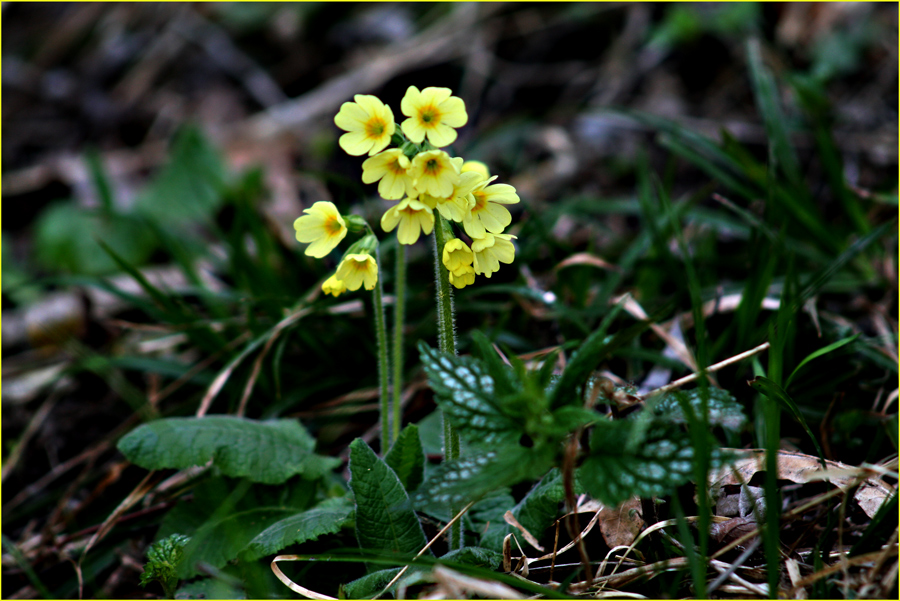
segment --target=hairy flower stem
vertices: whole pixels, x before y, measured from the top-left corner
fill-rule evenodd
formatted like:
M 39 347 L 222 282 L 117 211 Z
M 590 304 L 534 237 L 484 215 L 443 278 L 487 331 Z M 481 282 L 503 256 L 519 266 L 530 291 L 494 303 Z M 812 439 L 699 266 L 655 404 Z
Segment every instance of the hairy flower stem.
M 437 216 L 434 229 L 434 240 L 436 289 L 438 322 L 438 338 L 440 351 L 456 356 L 454 309 L 449 279 L 449 273 L 442 260 L 443 249 L 449 236 L 449 224 L 441 217 Z M 451 461 L 459 458 L 460 448 L 459 436 L 452 424 L 445 417 L 443 421 L 445 448 L 445 461 Z M 451 527 L 449 549 L 454 550 L 462 548 L 461 529 L 458 522 Z M 450 509 L 450 515 L 455 515 L 460 508 L 451 502 Z
M 377 248 L 374 255 L 379 266 L 379 275 L 376 286 L 373 292 L 373 301 L 378 353 L 378 374 L 380 393 L 381 432 L 381 451 L 384 456 L 390 447 L 391 436 L 390 421 L 390 389 L 389 374 L 390 368 L 385 315 L 383 304 L 383 292 L 380 257 Z
M 405 317 L 406 259 L 406 246 L 398 242 L 395 253 L 395 286 L 393 351 L 392 404 L 392 414 L 393 418 L 391 436 L 391 444 L 398 439 L 401 425 L 401 417 L 400 404 L 402 389 L 403 363 L 403 340 Z

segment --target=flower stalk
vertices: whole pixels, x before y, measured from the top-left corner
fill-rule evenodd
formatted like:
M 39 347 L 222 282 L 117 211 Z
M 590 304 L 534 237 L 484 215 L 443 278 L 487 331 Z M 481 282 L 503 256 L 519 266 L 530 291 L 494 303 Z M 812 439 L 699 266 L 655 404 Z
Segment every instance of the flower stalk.
M 378 371 L 381 423 L 381 447 L 382 455 L 386 454 L 390 447 L 391 442 L 396 438 L 392 436 L 391 424 L 390 391 L 390 380 L 389 376 L 390 368 L 385 313 L 383 303 L 383 288 L 381 278 L 379 278 L 373 291 L 374 314 L 377 340 L 378 364 Z M 380 257 L 377 247 L 374 254 L 380 270 Z
M 449 272 L 442 260 L 443 249 L 450 238 L 449 225 L 443 218 L 437 217 L 434 232 L 434 242 L 437 311 L 438 315 L 438 334 L 439 350 L 452 355 L 456 355 L 455 326 L 453 301 L 449 278 Z M 450 422 L 445 416 L 443 420 L 444 440 L 444 461 L 452 461 L 458 459 L 460 452 L 460 442 L 458 433 Z M 451 527 L 449 544 L 450 550 L 460 549 L 462 545 L 460 524 L 456 523 Z M 455 515 L 460 509 L 452 502 L 450 508 L 450 514 Z
M 401 414 L 400 405 L 402 389 L 403 367 L 403 341 L 405 317 L 406 260 L 406 245 L 397 243 L 395 253 L 395 283 L 394 320 L 393 355 L 392 366 L 393 370 L 392 385 L 392 417 L 391 444 L 398 439 L 400 430 L 401 422 Z

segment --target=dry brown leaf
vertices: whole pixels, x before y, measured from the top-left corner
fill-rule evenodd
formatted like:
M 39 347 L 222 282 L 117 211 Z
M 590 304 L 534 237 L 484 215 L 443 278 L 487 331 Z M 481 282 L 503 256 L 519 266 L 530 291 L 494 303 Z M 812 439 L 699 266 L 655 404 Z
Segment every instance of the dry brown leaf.
M 805 483 L 825 479 L 842 490 L 847 491 L 860 480 L 863 480 L 853 497 L 870 519 L 874 516 L 884 501 L 895 491 L 879 479 L 868 474 L 874 473 L 864 467 L 857 467 L 826 460 L 827 472 L 823 467 L 818 457 L 794 452 L 778 451 L 778 479 L 799 483 Z M 744 456 L 735 463 L 710 473 L 710 486 L 714 491 L 726 486 L 749 482 L 756 473 L 765 470 L 765 451 L 761 449 L 736 450 Z
M 631 545 L 644 526 L 641 510 L 641 501 L 639 497 L 635 497 L 616 508 L 604 508 L 600 511 L 599 522 L 602 535 L 607 544 L 611 548 L 618 546 L 627 546 Z
M 592 254 L 585 252 L 579 252 L 567 258 L 559 263 L 555 268 L 555 270 L 574 265 L 588 265 L 607 270 L 619 271 L 618 267 L 605 261 L 601 258 Z
M 504 515 L 504 520 L 510 525 L 518 529 L 522 534 L 528 543 L 536 549 L 543 553 L 545 550 L 539 543 L 537 539 L 517 521 L 511 511 L 507 511 Z

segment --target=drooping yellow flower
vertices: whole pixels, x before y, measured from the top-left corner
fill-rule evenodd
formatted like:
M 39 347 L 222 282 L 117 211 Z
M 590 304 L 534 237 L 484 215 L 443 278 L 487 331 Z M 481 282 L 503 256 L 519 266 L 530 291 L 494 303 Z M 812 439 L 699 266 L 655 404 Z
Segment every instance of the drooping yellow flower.
M 342 281 L 337 278 L 336 274 L 334 274 L 324 281 L 321 287 L 322 291 L 326 294 L 330 294 L 337 297 L 347 290 L 347 286 Z
M 452 285 L 458 289 L 462 289 L 467 285 L 473 284 L 475 279 L 475 270 L 470 266 L 466 271 L 461 270 L 458 274 L 453 273 L 449 273 L 449 280 Z
M 474 258 L 472 250 L 461 239 L 453 238 L 446 242 L 442 252 L 442 262 L 449 272 L 461 275 L 471 270 Z
M 490 178 L 490 174 L 487 165 L 480 161 L 471 160 L 463 162 L 461 169 L 461 173 L 472 172 L 479 173 L 485 181 Z
M 401 112 L 409 118 L 400 123 L 402 131 L 413 143 L 420 144 L 427 137 L 429 142 L 439 148 L 450 144 L 458 137 L 455 129 L 464 126 L 468 119 L 463 100 L 452 95 L 449 88 L 429 87 L 420 92 L 415 86 L 410 86 L 401 102 Z
M 513 186 L 506 184 L 500 184 L 488 185 L 497 177 L 495 176 L 490 179 L 482 182 L 472 191 L 471 195 L 474 201 L 463 222 L 463 226 L 467 234 L 474 238 L 481 238 L 488 232 L 495 234 L 500 234 L 511 221 L 511 216 L 508 210 L 502 205 L 519 203 L 519 199 Z
M 355 102 L 344 102 L 334 120 L 335 124 L 340 128 L 348 132 L 340 137 L 339 144 L 349 155 L 358 156 L 368 153 L 374 155 L 387 147 L 395 130 L 394 116 L 392 110 L 375 96 L 358 94 L 354 96 Z
M 459 182 L 460 177 L 457 165 L 453 163 L 446 152 L 439 150 L 418 153 L 412 161 L 409 175 L 414 179 L 414 187 L 419 193 L 423 193 L 440 198 L 446 198 L 452 195 L 454 188 Z
M 359 290 L 360 286 L 364 286 L 366 290 L 374 290 L 378 277 L 378 268 L 377 263 L 372 255 L 365 253 L 359 254 L 349 254 L 344 257 L 338 267 L 335 276 L 339 280 L 351 291 Z
M 480 174 L 473 172 L 460 173 L 459 182 L 454 186 L 453 191 L 448 198 L 436 198 L 424 194 L 419 198 L 433 208 L 436 208 L 445 219 L 462 223 L 469 213 L 469 209 L 475 202 L 472 193 L 483 180 Z
M 406 198 L 396 205 L 387 210 L 382 217 L 381 224 L 384 231 L 388 232 L 398 227 L 398 241 L 402 244 L 411 245 L 417 241 L 421 233 L 428 235 L 432 232 L 434 225 L 434 216 L 430 207 L 420 201 L 413 198 Z
M 297 240 L 302 243 L 311 243 L 305 251 L 306 255 L 318 258 L 322 258 L 331 252 L 347 234 L 346 223 L 332 202 L 318 201 L 304 211 L 305 215 L 295 219 L 294 226 Z
M 396 200 L 401 198 L 405 195 L 415 196 L 412 177 L 408 173 L 411 165 L 410 161 L 400 149 L 388 149 L 365 160 L 362 165 L 363 171 L 362 179 L 364 183 L 373 183 L 380 180 L 378 191 L 381 197 L 390 200 Z
M 483 238 L 473 239 L 471 248 L 474 255 L 473 267 L 475 273 L 490 278 L 492 273 L 499 270 L 499 263 L 511 264 L 515 257 L 515 248 L 511 241 L 512 235 L 486 233 Z

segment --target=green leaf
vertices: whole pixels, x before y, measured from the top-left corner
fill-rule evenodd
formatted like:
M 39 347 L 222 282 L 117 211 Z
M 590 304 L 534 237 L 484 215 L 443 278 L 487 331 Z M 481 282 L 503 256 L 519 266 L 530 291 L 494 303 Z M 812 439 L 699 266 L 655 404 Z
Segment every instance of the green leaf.
M 159 581 L 167 597 L 172 597 L 179 580 L 176 571 L 177 566 L 183 559 L 185 545 L 189 542 L 189 537 L 181 534 L 175 534 L 150 545 L 146 553 L 148 560 L 140 577 L 140 586 L 145 587 L 154 581 Z
M 118 265 L 104 250 L 98 242 L 104 242 L 128 263 L 138 265 L 145 263 L 155 249 L 155 240 L 151 232 L 138 220 L 132 217 L 112 213 L 106 214 L 81 208 L 71 201 L 52 205 L 43 211 L 35 224 L 35 253 L 38 260 L 47 268 L 68 273 L 98 275 L 111 273 L 118 270 Z
M 242 590 L 234 586 L 230 583 L 218 578 L 203 578 L 184 585 L 177 590 L 177 599 L 247 599 L 247 594 Z
M 616 335 L 609 337 L 605 334 L 613 316 L 621 309 L 621 305 L 617 305 L 601 326 L 590 335 L 573 355 L 565 370 L 550 393 L 550 407 L 555 409 L 565 405 L 581 404 L 576 390 L 585 382 L 601 360 L 642 333 L 652 321 L 642 321 L 632 325 L 620 331 Z
M 494 550 L 481 547 L 465 547 L 451 551 L 442 556 L 438 561 L 441 562 L 450 562 L 494 569 L 499 568 L 502 558 L 502 554 Z
M 399 573 L 402 568 L 389 568 L 376 571 L 354 580 L 342 586 L 342 598 L 347 599 L 368 599 L 381 592 L 395 576 Z
M 353 505 L 347 497 L 339 497 L 326 500 L 313 508 L 279 520 L 255 536 L 244 549 L 241 555 L 244 559 L 252 561 L 267 555 L 277 553 L 291 545 L 313 540 L 324 534 L 332 534 L 338 532 L 350 519 L 353 512 Z
M 356 531 L 359 544 L 362 549 L 391 551 L 401 553 L 415 554 L 425 546 L 426 540 L 417 516 L 410 505 L 408 496 L 396 474 L 380 459 L 364 441 L 356 438 L 350 446 L 350 486 L 355 496 L 356 506 Z
M 500 411 L 493 399 L 494 391 L 494 382 L 480 363 L 473 358 L 452 356 L 431 348 L 421 341 L 418 349 L 438 405 L 444 413 L 444 417 L 457 427 L 461 437 L 471 444 L 494 448 L 510 444 L 518 439 L 522 428 L 512 419 Z
M 517 504 L 513 508 L 508 507 L 499 512 L 498 519 L 492 522 L 488 529 L 481 538 L 480 544 L 484 547 L 495 550 L 502 550 L 503 539 L 510 533 L 519 531 L 504 521 L 503 516 L 506 509 L 510 509 L 513 515 L 520 524 L 534 536 L 539 539 L 544 531 L 548 528 L 559 515 L 559 505 L 565 498 L 565 493 L 562 478 L 558 469 L 554 468 Z M 580 483 L 576 481 L 575 486 L 576 495 L 582 492 Z
M 662 495 L 692 478 L 694 453 L 687 436 L 673 429 L 651 426 L 642 437 L 636 420 L 619 420 L 615 422 L 599 422 L 595 424 L 591 439 L 591 453 L 579 470 L 581 481 L 589 494 L 607 505 L 616 506 L 636 495 L 646 497 Z
M 708 426 L 719 426 L 727 430 L 738 431 L 743 427 L 746 421 L 742 406 L 736 402 L 735 398 L 724 389 L 708 387 L 703 389 L 693 389 L 689 391 L 674 391 L 667 394 L 653 405 L 654 413 L 660 418 L 673 423 L 686 424 L 690 423 L 679 401 L 679 397 L 691 407 L 696 415 L 702 407 L 702 396 L 704 389 L 708 396 L 707 403 Z
M 209 219 L 222 204 L 224 191 L 227 181 L 225 163 L 220 155 L 197 127 L 189 126 L 180 130 L 173 141 L 170 161 L 157 177 L 147 192 L 136 199 L 134 207 L 135 211 L 157 222 L 177 227 L 188 222 Z
M 799 409 L 799 408 L 785 391 L 773 381 L 761 376 L 759 376 L 747 382 L 751 387 L 760 392 L 773 401 L 783 410 L 788 412 L 796 419 L 797 419 L 812 441 L 822 464 L 824 469 L 828 469 L 824 457 L 822 450 L 817 440 Z
M 529 478 L 538 477 L 551 467 L 554 457 L 550 449 L 528 448 L 516 445 L 504 447 L 499 451 L 482 451 L 463 456 L 455 460 L 445 462 L 433 469 L 424 483 L 418 489 L 413 499 L 416 507 L 422 507 L 432 503 L 452 504 L 459 505 L 479 498 L 491 491 L 506 486 L 511 486 Z
M 255 482 L 278 484 L 299 473 L 307 479 L 318 478 L 340 464 L 340 459 L 313 454 L 315 441 L 298 421 L 291 419 L 263 422 L 229 416 L 208 416 L 201 418 L 172 418 L 157 420 L 138 427 L 120 440 L 117 446 L 129 461 L 147 469 L 185 468 L 197 465 L 204 465 L 211 460 L 226 476 L 245 477 Z
M 260 533 L 273 524 L 296 512 L 296 508 L 280 507 L 262 507 L 233 513 L 221 518 L 208 521 L 194 533 L 184 550 L 184 559 L 178 566 L 178 575 L 183 579 L 188 578 L 200 573 L 199 564 L 208 564 L 218 568 L 225 566 L 230 560 L 237 558 L 243 549 Z
M 793 371 L 787 379 L 785 385 L 785 389 L 789 387 L 791 381 L 801 368 L 809 362 L 856 340 L 859 336 L 859 333 L 852 336 L 844 338 L 829 345 L 812 353 L 802 360 Z
M 409 423 L 401 432 L 399 436 L 385 457 L 385 462 L 395 473 L 407 492 L 411 493 L 422 483 L 424 476 L 425 457 L 417 426 Z

